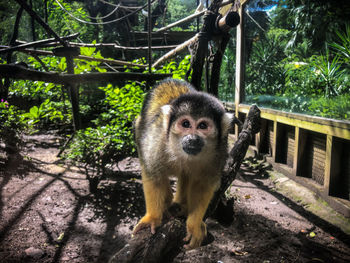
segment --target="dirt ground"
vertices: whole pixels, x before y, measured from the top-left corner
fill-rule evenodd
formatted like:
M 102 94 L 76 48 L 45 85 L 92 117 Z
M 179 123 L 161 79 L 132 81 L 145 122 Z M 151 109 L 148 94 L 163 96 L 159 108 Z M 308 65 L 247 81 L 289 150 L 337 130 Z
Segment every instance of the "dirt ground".
M 5 165 L 4 159 L 0 157 L 0 263 L 21 262 L 107 262 L 112 255 L 126 244 L 130 237 L 132 228 L 145 211 L 138 162 L 133 158 L 127 158 L 118 164 L 120 171 L 112 174 L 110 179 L 100 183 L 98 195 L 94 196 L 89 193 L 88 183 L 84 170 L 59 163 L 56 157 L 62 139 L 52 134 L 28 136 L 21 157 L 14 157 Z M 350 262 L 350 237 L 339 228 L 333 225 L 306 209 L 307 205 L 300 200 L 296 202 L 280 193 L 276 187 L 276 180 L 270 178 L 268 170 L 261 173 L 251 169 L 246 164 L 232 186 L 229 194 L 234 198 L 234 219 L 230 225 L 223 226 L 213 219 L 207 219 L 208 229 L 213 238 L 211 243 L 194 250 L 181 252 L 173 262 L 300 262 Z

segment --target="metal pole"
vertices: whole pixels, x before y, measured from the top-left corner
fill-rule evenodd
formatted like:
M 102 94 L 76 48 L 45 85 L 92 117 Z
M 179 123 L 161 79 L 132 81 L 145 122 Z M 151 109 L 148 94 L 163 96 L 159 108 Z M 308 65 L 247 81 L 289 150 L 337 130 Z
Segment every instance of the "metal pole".
M 236 35 L 237 35 L 236 40 L 236 70 L 235 91 L 235 115 L 238 119 L 239 117 L 239 105 L 244 99 L 244 81 L 245 63 L 244 40 L 245 36 L 244 29 L 244 5 L 242 5 L 238 12 L 240 16 L 241 20 L 239 26 L 238 24 Z M 235 127 L 235 135 L 238 140 L 238 134 L 239 132 L 237 124 Z
M 151 51 L 152 41 L 152 37 L 151 35 L 152 31 L 151 27 L 152 23 L 151 6 L 151 0 L 148 0 L 148 55 L 149 73 L 153 72 L 152 71 L 152 55 Z

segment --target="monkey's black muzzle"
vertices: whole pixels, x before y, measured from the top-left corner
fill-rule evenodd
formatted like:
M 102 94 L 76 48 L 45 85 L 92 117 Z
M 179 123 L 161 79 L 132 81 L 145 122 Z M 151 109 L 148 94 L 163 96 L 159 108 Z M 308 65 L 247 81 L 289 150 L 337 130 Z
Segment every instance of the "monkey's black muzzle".
M 182 147 L 185 152 L 190 155 L 195 155 L 199 153 L 204 145 L 204 141 L 203 140 L 200 136 L 192 134 L 190 134 L 183 137 L 182 142 Z

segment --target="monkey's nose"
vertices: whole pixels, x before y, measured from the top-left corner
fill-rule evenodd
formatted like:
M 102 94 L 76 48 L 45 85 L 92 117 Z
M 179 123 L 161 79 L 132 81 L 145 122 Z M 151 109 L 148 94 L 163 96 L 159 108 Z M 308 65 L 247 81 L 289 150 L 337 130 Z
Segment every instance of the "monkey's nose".
M 191 134 L 189 134 L 184 137 L 182 141 L 182 147 L 184 151 L 188 154 L 193 155 L 195 155 L 199 153 L 204 145 L 204 141 L 203 140 L 200 136 Z

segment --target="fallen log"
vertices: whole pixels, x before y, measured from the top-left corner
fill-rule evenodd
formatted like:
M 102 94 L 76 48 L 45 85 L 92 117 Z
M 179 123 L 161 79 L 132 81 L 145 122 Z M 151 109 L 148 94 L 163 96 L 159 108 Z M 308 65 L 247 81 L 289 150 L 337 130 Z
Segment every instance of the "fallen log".
M 156 233 L 153 236 L 148 228 L 142 230 L 132 237 L 131 241 L 120 250 L 110 259 L 109 263 L 136 262 L 170 262 L 183 248 L 184 243 L 183 239 L 186 233 L 185 219 L 176 217 L 176 218 L 165 219 L 163 224 L 158 228 Z M 260 129 L 260 111 L 257 106 L 253 105 L 248 114 L 238 138 L 230 152 L 219 190 L 215 193 L 214 197 L 209 206 L 204 220 L 214 214 L 219 202 L 225 198 L 225 193 L 235 178 L 237 173 L 244 158 L 252 138 Z

